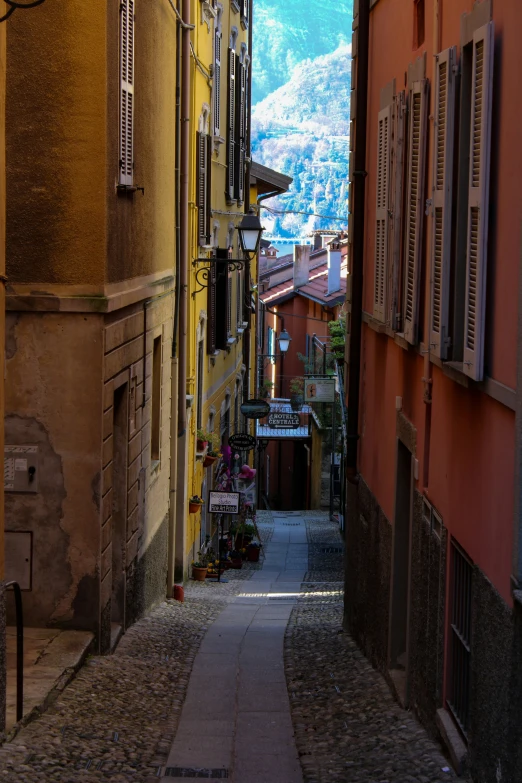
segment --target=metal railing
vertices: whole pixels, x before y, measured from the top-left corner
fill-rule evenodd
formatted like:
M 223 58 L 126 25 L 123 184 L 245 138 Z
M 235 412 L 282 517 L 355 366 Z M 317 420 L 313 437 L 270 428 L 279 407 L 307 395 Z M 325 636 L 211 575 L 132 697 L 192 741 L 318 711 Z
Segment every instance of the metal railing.
M 16 659 L 16 679 L 17 683 L 16 712 L 16 718 L 17 722 L 21 720 L 23 716 L 23 671 L 24 649 L 23 622 L 23 616 L 22 595 L 20 585 L 15 581 L 10 581 L 5 584 L 6 590 L 12 587 L 14 592 L 16 615 L 17 638 Z
M 453 539 L 451 545 L 451 593 L 450 684 L 450 691 L 447 704 L 465 737 L 469 728 L 470 694 L 471 684 L 471 627 L 473 566 L 463 551 Z

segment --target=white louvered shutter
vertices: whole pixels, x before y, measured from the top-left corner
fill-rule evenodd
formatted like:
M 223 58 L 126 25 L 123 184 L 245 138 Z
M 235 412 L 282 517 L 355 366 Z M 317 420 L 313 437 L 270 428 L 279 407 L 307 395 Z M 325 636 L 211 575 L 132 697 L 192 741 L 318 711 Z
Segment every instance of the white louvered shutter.
M 219 136 L 221 135 L 221 126 L 220 122 L 221 112 L 221 55 L 222 33 L 220 29 L 215 30 L 214 53 L 214 74 L 213 78 L 214 96 L 214 135 Z
M 407 180 L 406 223 L 404 257 L 404 267 L 403 328 L 405 340 L 413 344 L 417 343 L 418 309 L 424 213 L 424 180 L 427 125 L 427 80 L 414 83 L 410 96 L 409 119 L 409 142 Z
M 133 128 L 134 94 L 134 0 L 121 0 L 120 7 L 120 117 L 119 140 L 119 184 L 123 185 L 132 186 L 133 182 Z
M 454 68 L 456 61 L 456 46 L 442 52 L 436 56 L 435 65 L 433 173 L 431 260 L 431 298 L 430 349 L 439 359 L 446 359 L 448 344 L 448 326 L 451 262 L 452 198 L 455 102 L 456 97 Z
M 235 176 L 236 163 L 235 158 L 235 141 L 236 93 L 236 53 L 234 49 L 229 49 L 228 70 L 228 111 L 227 134 L 227 195 L 229 200 L 234 200 Z
M 483 376 L 487 257 L 490 155 L 494 34 L 494 26 L 492 21 L 474 33 L 473 44 L 470 140 L 470 161 L 468 199 L 468 218 L 466 260 L 466 276 L 463 371 L 474 380 L 481 380 Z
M 392 328 L 397 332 L 400 328 L 399 298 L 400 294 L 399 285 L 400 277 L 403 201 L 405 137 L 405 131 L 407 115 L 405 91 L 401 91 L 394 99 L 393 131 L 392 136 L 392 153 L 390 187 L 390 201 L 392 221 L 389 257 L 390 257 L 391 299 L 390 311 Z
M 236 57 L 236 124 L 235 143 L 236 165 L 235 175 L 236 179 L 234 192 L 236 198 L 239 203 L 243 203 L 244 197 L 245 161 L 246 139 L 246 97 L 247 71 L 245 65 L 240 62 L 240 58 Z
M 209 222 L 207 197 L 208 187 L 207 179 L 208 175 L 209 162 L 207 153 L 208 149 L 207 140 L 207 135 L 199 132 L 196 134 L 197 144 L 197 191 L 196 195 L 198 211 L 198 242 L 200 246 L 208 245 L 210 237 L 206 235 Z
M 377 172 L 376 185 L 376 222 L 375 245 L 374 290 L 373 314 L 376 319 L 384 322 L 386 313 L 387 263 L 388 251 L 388 209 L 389 187 L 390 149 L 391 123 L 391 105 L 379 112 L 378 119 Z

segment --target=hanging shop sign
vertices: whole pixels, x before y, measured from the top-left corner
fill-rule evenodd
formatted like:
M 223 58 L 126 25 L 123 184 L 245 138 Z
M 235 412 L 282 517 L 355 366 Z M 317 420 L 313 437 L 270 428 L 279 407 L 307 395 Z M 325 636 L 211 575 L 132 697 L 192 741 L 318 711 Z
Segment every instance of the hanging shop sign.
M 297 429 L 300 425 L 300 418 L 297 413 L 281 412 L 271 412 L 268 417 L 268 426 L 274 429 Z
M 270 411 L 270 405 L 266 400 L 258 399 L 252 399 L 241 404 L 240 408 L 242 415 L 249 419 L 261 419 L 268 415 Z
M 239 503 L 240 493 L 236 492 L 209 491 L 209 493 L 207 509 L 209 513 L 216 513 L 239 514 Z
M 307 378 L 305 382 L 304 396 L 305 402 L 329 402 L 331 403 L 335 401 L 335 397 L 336 383 L 334 378 Z
M 246 451 L 250 450 L 254 448 L 256 444 L 256 438 L 248 433 L 237 433 L 229 437 L 229 443 L 230 447 L 234 450 L 242 451 Z

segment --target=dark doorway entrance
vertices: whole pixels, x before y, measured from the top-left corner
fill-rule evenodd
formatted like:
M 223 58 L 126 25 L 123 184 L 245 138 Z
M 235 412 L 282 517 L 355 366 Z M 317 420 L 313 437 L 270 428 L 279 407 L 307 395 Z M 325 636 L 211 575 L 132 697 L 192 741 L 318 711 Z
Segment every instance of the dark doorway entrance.
M 128 401 L 128 384 L 126 383 L 114 391 L 113 410 L 113 470 L 112 489 L 113 493 L 112 514 L 112 586 L 111 609 L 111 623 L 115 626 L 125 627 L 125 561 L 127 506 Z
M 399 697 L 404 706 L 407 702 L 408 644 L 409 599 L 410 587 L 410 566 L 412 495 L 413 479 L 412 474 L 412 455 L 405 445 L 399 440 L 397 450 L 397 461 L 392 563 L 389 641 L 389 669 Z
M 291 510 L 299 510 L 308 509 L 308 457 L 307 452 L 303 443 L 295 440 L 294 445 L 293 480 L 292 483 L 292 495 Z

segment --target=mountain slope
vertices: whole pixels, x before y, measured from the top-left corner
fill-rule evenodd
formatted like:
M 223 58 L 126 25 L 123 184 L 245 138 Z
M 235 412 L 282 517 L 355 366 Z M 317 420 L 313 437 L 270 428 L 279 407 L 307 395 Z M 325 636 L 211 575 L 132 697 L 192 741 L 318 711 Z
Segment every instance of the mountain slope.
M 351 42 L 351 28 L 353 9 L 353 0 L 309 0 L 305 3 L 300 0 L 254 0 L 252 93 L 253 103 L 257 103 L 288 81 L 296 65 L 306 60 L 311 60 L 333 51 L 341 44 Z
M 295 178 L 290 193 L 269 202 L 271 209 L 294 212 L 313 212 L 326 215 L 340 216 L 342 220 L 311 218 L 296 214 L 274 215 L 263 219 L 269 234 L 288 237 L 298 236 L 314 228 L 341 228 L 347 224 L 347 200 L 350 76 L 350 45 L 342 44 L 332 53 L 303 61 L 295 66 L 288 82 L 273 92 L 252 108 L 252 150 L 255 161 Z

